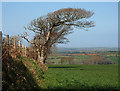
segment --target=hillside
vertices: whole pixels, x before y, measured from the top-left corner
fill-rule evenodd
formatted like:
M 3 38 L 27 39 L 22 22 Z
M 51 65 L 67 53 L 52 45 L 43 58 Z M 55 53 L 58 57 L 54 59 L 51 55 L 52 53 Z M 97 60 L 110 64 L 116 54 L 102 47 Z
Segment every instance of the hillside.
M 19 58 L 15 59 L 11 59 L 8 61 L 4 60 L 3 64 L 2 65 L 2 70 L 3 68 L 2 75 L 3 78 L 2 85 L 3 83 L 2 88 L 3 91 L 12 90 L 16 91 L 21 89 L 24 90 L 29 89 L 27 90 L 37 89 L 35 90 L 40 90 L 42 85 L 41 86 L 41 82 L 44 78 L 43 79 L 43 75 L 46 70 L 46 68 L 42 66 L 45 66 L 40 64 L 39 65 L 36 61 L 26 58 Z

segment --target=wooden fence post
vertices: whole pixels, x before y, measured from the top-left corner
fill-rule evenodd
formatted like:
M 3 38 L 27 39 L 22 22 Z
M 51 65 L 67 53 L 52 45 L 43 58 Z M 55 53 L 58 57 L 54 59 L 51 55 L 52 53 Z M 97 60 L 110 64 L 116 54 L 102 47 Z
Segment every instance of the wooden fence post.
M 18 47 L 20 55 L 21 55 L 21 43 L 22 42 L 18 41 Z
M 27 57 L 27 47 L 25 45 L 25 57 Z
M 9 44 L 9 35 L 7 35 L 7 47 Z
M 0 30 L 0 91 L 2 88 L 2 84 L 1 86 L 2 82 L 2 32 Z
M 15 50 L 16 46 L 16 38 L 14 36 L 14 42 L 13 47 Z
M 2 60 L 2 32 L 0 30 L 0 63 Z M 1 66 L 0 65 L 0 67 L 1 67 Z
M 18 46 L 21 47 L 21 43 L 22 42 L 18 41 Z
M 25 52 L 24 51 L 24 44 L 22 44 L 22 55 L 23 57 Z
M 7 35 L 7 45 L 6 49 L 7 57 L 9 56 L 9 35 Z

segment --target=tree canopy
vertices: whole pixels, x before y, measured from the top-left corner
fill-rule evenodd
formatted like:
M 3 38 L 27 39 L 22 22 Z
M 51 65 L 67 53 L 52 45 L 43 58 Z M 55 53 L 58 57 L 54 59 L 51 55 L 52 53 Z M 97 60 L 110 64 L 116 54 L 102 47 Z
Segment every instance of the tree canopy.
M 27 32 L 24 32 L 26 33 L 21 36 L 28 41 L 28 42 L 32 44 L 35 49 L 36 47 L 36 51 L 38 51 L 38 60 L 39 60 L 45 63 L 45 61 L 48 55 L 48 54 L 52 53 L 50 51 L 52 47 L 53 46 L 57 43 L 67 43 L 68 41 L 68 40 L 65 35 L 72 33 L 74 28 L 79 28 L 85 30 L 86 30 L 91 27 L 94 27 L 94 22 L 92 21 L 86 20 L 95 14 L 91 11 L 88 11 L 84 9 L 78 8 L 63 8 L 65 9 L 61 9 L 54 12 L 48 13 L 47 15 L 39 17 L 39 18 L 32 20 L 30 24 L 26 27 L 25 26 L 25 30 L 28 30 L 34 32 L 35 34 L 35 35 L 31 42 L 27 37 L 28 36 Z

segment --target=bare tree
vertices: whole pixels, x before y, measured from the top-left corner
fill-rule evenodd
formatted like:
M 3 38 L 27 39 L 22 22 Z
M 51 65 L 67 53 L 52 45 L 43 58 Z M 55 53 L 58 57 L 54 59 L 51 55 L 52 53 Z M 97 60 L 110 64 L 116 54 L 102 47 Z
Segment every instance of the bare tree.
M 38 61 L 45 63 L 45 61 L 50 53 L 52 45 L 53 46 L 55 46 L 56 43 L 67 43 L 68 41 L 68 39 L 64 36 L 73 32 L 72 30 L 75 28 L 79 28 L 85 30 L 86 30 L 91 27 L 94 27 L 94 23 L 91 21 L 86 20 L 91 17 L 94 13 L 90 11 L 86 11 L 85 9 L 73 8 L 64 8 L 66 9 L 61 9 L 57 11 L 50 13 L 49 13 L 45 16 L 43 16 L 33 20 L 25 29 L 27 32 L 27 30 L 31 31 L 35 33 L 35 35 L 32 41 L 30 41 L 28 37 L 28 33 L 26 32 L 22 35 L 21 36 L 34 46 L 34 47 L 38 53 Z

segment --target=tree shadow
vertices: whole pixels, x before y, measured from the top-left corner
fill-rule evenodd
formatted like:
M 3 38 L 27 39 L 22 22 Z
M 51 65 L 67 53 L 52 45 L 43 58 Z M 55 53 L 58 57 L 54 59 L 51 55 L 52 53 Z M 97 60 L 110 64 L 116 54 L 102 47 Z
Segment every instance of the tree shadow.
M 75 67 L 47 67 L 50 68 L 77 68 Z

